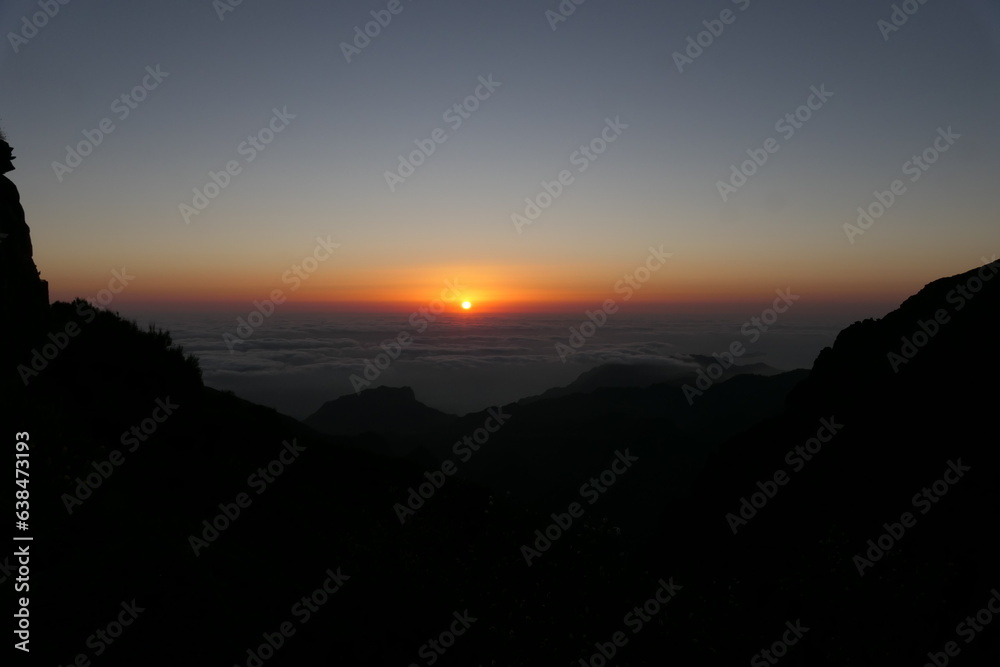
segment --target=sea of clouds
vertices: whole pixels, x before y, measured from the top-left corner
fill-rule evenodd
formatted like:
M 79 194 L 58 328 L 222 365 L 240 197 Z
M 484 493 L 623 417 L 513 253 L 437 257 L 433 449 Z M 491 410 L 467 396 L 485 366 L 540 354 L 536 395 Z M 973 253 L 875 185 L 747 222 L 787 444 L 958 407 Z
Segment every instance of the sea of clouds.
M 785 317 L 752 343 L 742 332 L 740 316 L 615 316 L 563 361 L 555 344 L 569 345 L 570 327 L 580 328 L 580 315 L 476 315 L 442 316 L 420 333 L 401 316 L 277 312 L 236 346 L 227 345 L 222 335 L 235 332 L 237 313 L 160 313 L 155 316 L 122 312 L 144 325 L 149 321 L 170 331 L 176 344 L 199 357 L 207 386 L 227 390 L 301 420 L 316 411 L 324 402 L 355 392 L 356 378 L 365 378 L 366 364 L 385 352 L 382 344 L 407 331 L 412 342 L 367 386 L 411 386 L 420 401 L 446 412 L 463 414 L 538 394 L 553 387 L 567 385 L 585 371 L 605 363 L 637 363 L 696 368 L 688 355 L 722 353 L 735 341 L 742 341 L 748 350 L 739 363 L 764 363 L 782 370 L 810 367 L 821 349 L 832 344 L 839 330 L 853 321 L 845 318 Z

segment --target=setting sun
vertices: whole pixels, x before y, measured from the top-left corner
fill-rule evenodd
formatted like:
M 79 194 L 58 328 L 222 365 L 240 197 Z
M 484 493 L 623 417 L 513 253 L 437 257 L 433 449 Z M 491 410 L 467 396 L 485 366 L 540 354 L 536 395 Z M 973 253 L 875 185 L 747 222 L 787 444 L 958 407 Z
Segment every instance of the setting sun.
M 463 309 L 467 310 L 471 308 L 472 304 L 468 301 L 464 301 L 461 305 Z

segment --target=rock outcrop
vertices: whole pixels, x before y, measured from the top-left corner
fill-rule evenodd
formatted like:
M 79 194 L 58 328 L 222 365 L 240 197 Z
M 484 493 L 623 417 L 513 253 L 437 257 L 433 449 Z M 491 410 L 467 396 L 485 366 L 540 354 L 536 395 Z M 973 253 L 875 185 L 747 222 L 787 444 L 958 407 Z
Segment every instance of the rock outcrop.
M 17 187 L 4 176 L 0 176 L 0 310 L 7 343 L 3 346 L 6 368 L 11 369 L 29 352 L 35 341 L 47 331 L 49 312 L 48 283 L 40 278 L 40 273 L 34 262 L 30 230 L 26 222 Z

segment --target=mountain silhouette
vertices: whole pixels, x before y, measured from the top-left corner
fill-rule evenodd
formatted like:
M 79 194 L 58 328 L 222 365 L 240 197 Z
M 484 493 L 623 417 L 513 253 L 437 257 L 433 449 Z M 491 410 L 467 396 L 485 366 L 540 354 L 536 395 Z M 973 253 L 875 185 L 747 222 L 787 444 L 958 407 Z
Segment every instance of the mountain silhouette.
M 381 386 L 365 390 L 357 394 L 346 395 L 323 405 L 314 413 L 305 419 L 304 423 L 323 433 L 334 435 L 359 435 L 365 432 L 407 434 L 417 433 L 439 427 L 452 421 L 456 418 L 418 402 L 412 389 L 408 387 L 396 388 Z
M 995 420 L 1000 293 L 994 264 L 930 283 L 886 317 L 852 324 L 805 371 L 729 377 L 690 404 L 675 381 L 632 386 L 599 386 L 619 370 L 598 371 L 579 381 L 580 390 L 453 417 L 421 405 L 409 389 L 381 388 L 329 402 L 304 423 L 204 385 L 198 363 L 155 326 L 145 328 L 81 300 L 40 309 L 37 291 L 17 302 L 24 349 L 7 342 L 8 432 L 30 431 L 33 545 L 31 605 L 37 659 L 70 665 L 78 654 L 95 655 L 90 639 L 132 601 L 145 611 L 102 651 L 100 665 L 182 665 L 195 653 L 198 664 L 406 665 L 460 613 L 478 619 L 449 647 L 440 664 L 477 665 L 577 664 L 615 645 L 615 665 L 737 664 L 772 644 L 788 626 L 809 628 L 781 665 L 922 664 L 956 637 L 955 625 L 984 606 L 999 581 L 993 521 L 1000 507 Z M 1000 635 L 989 625 L 961 650 L 961 664 L 996 664 Z M 856 561 L 909 510 L 916 520 L 867 566 Z M 295 629 L 264 662 L 254 655 L 286 621 Z M 349 577 L 337 593 L 309 598 L 338 567 Z M 304 623 L 292 613 L 302 598 L 324 600 Z M 807 461 L 800 451 L 823 427 L 829 438 Z M 648 603 L 664 584 L 678 587 L 668 606 Z M 580 490 L 602 478 L 605 485 L 591 505 Z M 583 508 L 567 528 L 548 528 L 567 517 L 574 500 Z M 635 608 L 647 615 L 639 631 L 623 622 Z M 58 350 L 39 361 L 31 354 L 49 342 Z M 912 500 L 931 488 L 926 514 Z M 756 492 L 765 502 L 743 507 Z M 528 565 L 524 547 L 539 549 Z
M 589 393 L 597 389 L 616 387 L 645 387 L 655 384 L 668 383 L 680 386 L 686 383 L 694 383 L 697 379 L 696 369 L 704 370 L 718 361 L 714 358 L 706 355 L 685 355 L 670 358 L 668 363 L 657 364 L 643 363 L 615 363 L 603 364 L 584 372 L 567 386 L 549 389 L 537 396 L 523 398 L 517 402 L 524 404 L 537 400 L 560 397 L 580 393 Z M 760 362 L 735 366 L 726 369 L 719 380 L 725 380 L 740 374 L 772 375 L 782 372 Z
M 0 311 L 6 326 L 4 352 L 4 366 L 8 367 L 31 347 L 29 343 L 47 330 L 49 301 L 47 281 L 42 280 L 33 258 L 33 249 L 30 234 L 17 187 L 4 174 L 13 170 L 13 150 L 0 131 Z

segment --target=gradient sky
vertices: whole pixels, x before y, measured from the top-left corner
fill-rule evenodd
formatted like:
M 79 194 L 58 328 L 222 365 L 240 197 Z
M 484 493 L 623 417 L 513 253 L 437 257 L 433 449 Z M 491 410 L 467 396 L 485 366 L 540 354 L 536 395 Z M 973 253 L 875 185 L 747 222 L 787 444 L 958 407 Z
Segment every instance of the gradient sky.
M 245 305 L 280 288 L 296 306 L 351 310 L 410 308 L 438 297 L 447 279 L 457 278 L 482 311 L 574 310 L 615 296 L 615 283 L 645 261 L 651 244 L 674 255 L 637 294 L 636 309 L 678 309 L 737 302 L 766 303 L 776 288 L 789 287 L 813 303 L 885 303 L 891 307 L 933 279 L 970 269 L 997 251 L 996 155 L 1000 155 L 1000 7 L 987 0 L 930 0 L 885 40 L 876 22 L 890 18 L 892 3 L 867 0 L 803 1 L 793 3 L 588 0 L 553 31 L 544 11 L 558 9 L 559 1 L 402 0 L 402 11 L 348 64 L 340 45 L 390 3 L 245 0 L 221 20 L 209 0 L 68 3 L 15 52 L 9 33 L 23 30 L 22 17 L 39 12 L 37 0 L 2 0 L 0 18 L 6 38 L 0 52 L 0 120 L 18 157 L 11 179 L 19 186 L 34 241 L 35 259 L 54 299 L 91 298 L 123 267 L 136 278 L 115 299 L 115 306 Z M 849 243 L 843 227 L 897 178 L 908 190 L 864 235 Z M 518 233 L 510 218 L 565 168 L 576 179 L 535 222 Z M 724 203 L 715 184 L 772 136 L 781 148 Z M 205 210 L 185 224 L 178 208 L 232 159 L 243 169 Z M 383 176 L 438 127 L 448 139 L 393 193 Z M 106 117 L 116 128 L 61 183 L 52 167 Z M 672 56 L 727 8 L 736 19 L 681 73 Z M 962 136 L 916 183 L 902 173 L 903 163 L 931 146 L 941 126 Z M 774 125 L 822 84 L 834 95 L 787 141 Z M 281 276 L 327 237 L 341 246 L 293 293 Z M 599 135 L 608 117 L 630 126 L 581 174 L 570 155 Z M 442 115 L 490 76 L 502 85 L 455 131 Z M 267 125 L 276 107 L 297 117 L 249 164 L 237 148 Z M 122 121 L 111 105 L 143 80 L 149 65 L 170 74 Z

